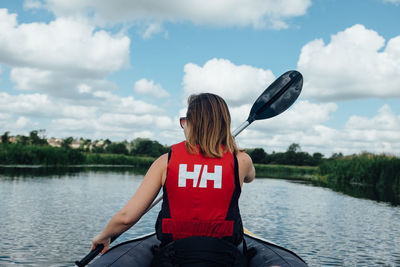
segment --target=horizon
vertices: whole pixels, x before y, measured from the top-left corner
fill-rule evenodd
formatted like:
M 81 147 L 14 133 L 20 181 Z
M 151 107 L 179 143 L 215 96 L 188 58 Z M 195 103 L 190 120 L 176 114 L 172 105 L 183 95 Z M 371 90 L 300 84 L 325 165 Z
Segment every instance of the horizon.
M 345 154 L 341 152 L 335 152 L 330 155 L 324 154 L 319 151 L 313 151 L 311 152 L 307 151 L 303 151 L 301 144 L 297 143 L 291 143 L 285 150 L 279 151 L 268 151 L 261 147 L 254 147 L 250 148 L 240 147 L 240 149 L 250 150 L 259 149 L 263 149 L 264 152 L 268 154 L 280 153 L 284 153 L 288 151 L 290 146 L 294 144 L 298 145 L 298 152 L 303 152 L 307 153 L 311 156 L 316 153 L 321 153 L 323 158 L 327 159 L 341 154 L 341 155 L 345 157 L 349 156 L 369 154 L 376 155 L 390 156 L 399 157 L 398 155 L 386 152 L 376 153 L 368 151 L 362 151 L 354 153 L 349 154 Z M 52 136 L 48 137 L 43 133 L 42 136 L 38 135 L 40 138 L 44 139 L 48 142 L 50 140 L 62 141 L 69 138 L 73 138 L 73 142 L 76 141 L 80 142 L 81 140 L 85 141 L 90 139 L 90 144 L 109 140 L 112 143 L 126 143 L 130 144 L 138 139 L 154 141 L 165 147 L 170 147 L 171 145 L 161 143 L 156 140 L 150 138 L 142 137 L 137 137 L 131 140 L 127 139 L 123 140 L 115 141 L 107 138 L 103 139 L 95 139 L 79 137 L 70 136 L 62 138 Z M 11 140 L 9 139 L 16 138 L 19 136 L 26 136 L 24 135 L 8 135 L 9 141 L 12 143 L 17 143 L 19 140 Z M 61 143 L 56 145 L 53 143 L 48 143 L 48 145 L 53 146 L 61 146 Z M 33 130 L 29 132 L 38 131 L 39 130 Z M 74 149 L 79 148 L 75 145 Z M 3 142 L 0 140 L 0 144 Z M 44 130 L 45 133 L 45 129 L 40 129 Z M 26 135 L 27 137 L 30 135 Z

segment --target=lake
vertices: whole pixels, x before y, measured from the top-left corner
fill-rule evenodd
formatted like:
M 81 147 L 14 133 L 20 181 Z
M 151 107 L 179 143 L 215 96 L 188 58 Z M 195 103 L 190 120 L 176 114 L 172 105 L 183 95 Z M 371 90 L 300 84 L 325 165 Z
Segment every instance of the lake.
M 141 174 L 132 169 L 78 168 L 61 169 L 27 168 L 10 169 L 0 168 L 0 266 L 73 266 L 73 262 L 86 255 L 90 247 L 91 239 L 100 232 L 115 212 L 123 206 L 136 190 L 143 178 Z M 324 188 L 304 183 L 272 179 L 256 179 L 253 183 L 244 185 L 240 202 L 241 213 L 244 224 L 248 230 L 259 236 L 291 250 L 298 254 L 311 266 L 400 266 L 400 207 L 374 201 L 352 197 Z M 142 218 L 140 222 L 119 238 L 114 244 L 154 231 L 154 224 L 160 205 L 160 203 Z

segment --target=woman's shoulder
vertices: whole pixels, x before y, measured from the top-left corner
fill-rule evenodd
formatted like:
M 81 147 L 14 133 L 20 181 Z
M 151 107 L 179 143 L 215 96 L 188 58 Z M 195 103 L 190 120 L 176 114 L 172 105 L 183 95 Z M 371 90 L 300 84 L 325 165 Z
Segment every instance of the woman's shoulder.
M 153 163 L 151 167 L 159 169 L 163 169 L 166 168 L 166 167 L 168 163 L 168 153 L 166 153 L 162 155 L 157 158 Z
M 242 151 L 238 151 L 238 154 L 237 152 L 236 156 L 239 162 L 250 164 L 252 164 L 252 160 L 251 158 L 246 152 Z
M 239 151 L 237 154 L 238 163 L 239 167 L 239 175 L 242 183 L 244 182 L 248 183 L 254 180 L 255 176 L 255 169 L 251 158 L 248 154 L 243 151 Z

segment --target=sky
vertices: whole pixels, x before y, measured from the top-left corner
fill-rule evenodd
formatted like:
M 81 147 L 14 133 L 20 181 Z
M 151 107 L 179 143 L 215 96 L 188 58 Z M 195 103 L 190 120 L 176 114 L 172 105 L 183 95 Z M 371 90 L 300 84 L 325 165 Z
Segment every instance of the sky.
M 112 0 L 0 0 L 0 134 L 9 131 L 10 135 L 27 134 L 33 130 L 44 129 L 46 137 L 104 139 L 115 141 L 132 140 L 139 137 L 152 139 L 168 146 L 185 139 L 177 118 L 186 114 L 187 97 L 193 93 L 209 92 L 217 94 L 226 100 L 231 112 L 233 130 L 246 120 L 252 105 L 257 98 L 275 79 L 288 70 L 299 70 L 304 78 L 303 90 L 299 98 L 291 108 L 274 118 L 254 122 L 236 138 L 239 148 L 262 148 L 268 153 L 285 151 L 293 143 L 299 144 L 302 151 L 310 153 L 320 152 L 328 157 L 335 153 L 349 154 L 367 152 L 400 155 L 400 0 L 217 0 L 213 1 L 191 0 Z

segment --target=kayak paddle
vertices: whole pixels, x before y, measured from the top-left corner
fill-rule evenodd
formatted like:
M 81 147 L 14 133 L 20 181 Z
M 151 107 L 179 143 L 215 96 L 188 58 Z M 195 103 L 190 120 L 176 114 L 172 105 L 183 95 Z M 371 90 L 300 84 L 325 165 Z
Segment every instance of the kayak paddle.
M 303 82 L 303 77 L 298 71 L 292 70 L 283 74 L 272 83 L 256 100 L 252 107 L 249 115 L 245 122 L 244 122 L 231 134 L 235 137 L 253 122 L 257 120 L 261 120 L 271 118 L 280 114 L 289 108 L 296 100 L 301 93 Z M 76 261 L 75 264 L 80 267 L 85 266 L 101 252 L 104 247 L 103 245 L 99 245 L 94 249 L 80 261 Z M 146 213 L 162 200 L 162 195 L 155 200 L 153 202 L 145 212 Z M 112 243 L 118 236 L 111 238 Z
M 288 71 L 275 80 L 258 98 L 253 105 L 247 120 L 240 125 L 232 134 L 235 137 L 243 130 L 256 120 L 261 120 L 271 118 L 278 115 L 288 109 L 297 99 L 302 89 L 303 81 L 302 75 L 297 71 Z

